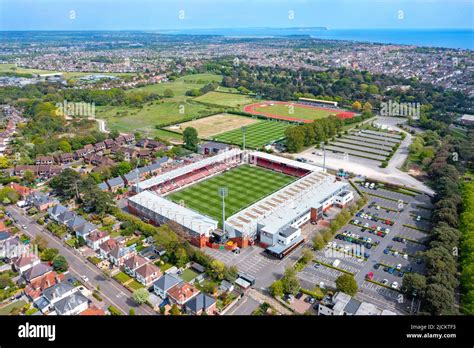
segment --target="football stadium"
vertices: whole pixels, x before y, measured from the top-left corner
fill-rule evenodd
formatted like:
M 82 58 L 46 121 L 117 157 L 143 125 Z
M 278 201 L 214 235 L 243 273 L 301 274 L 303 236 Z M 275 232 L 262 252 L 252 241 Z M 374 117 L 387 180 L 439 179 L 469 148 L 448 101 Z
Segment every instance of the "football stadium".
M 199 247 L 215 247 L 232 240 L 237 247 L 244 247 L 258 243 L 271 255 L 282 258 L 304 242 L 300 226 L 321 219 L 323 212 L 334 205 L 343 207 L 354 198 L 346 183 L 339 181 L 319 167 L 266 153 L 231 148 L 218 154 L 162 173 L 134 185 L 133 189 L 134 195 L 128 199 L 128 211 L 155 225 L 172 222 L 179 225 L 187 234 L 191 243 Z

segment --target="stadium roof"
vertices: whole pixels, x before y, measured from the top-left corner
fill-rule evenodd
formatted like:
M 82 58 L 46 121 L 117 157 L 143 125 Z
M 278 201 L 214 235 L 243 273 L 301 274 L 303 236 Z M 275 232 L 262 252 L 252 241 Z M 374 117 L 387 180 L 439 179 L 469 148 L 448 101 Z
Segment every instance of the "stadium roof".
M 226 226 L 232 227 L 236 230 L 248 235 L 252 235 L 256 234 L 258 226 L 263 226 L 262 229 L 269 233 L 273 234 L 277 233 L 283 228 L 289 225 L 296 219 L 312 208 L 318 208 L 326 200 L 333 195 L 347 186 L 344 182 L 336 181 L 335 177 L 324 172 L 313 172 L 287 186 L 232 216 L 226 220 Z
M 177 204 L 149 191 L 144 191 L 129 198 L 129 201 L 133 202 L 148 211 L 166 218 L 166 219 L 174 221 L 184 227 L 200 235 L 208 235 L 213 230 L 217 228 L 218 222 L 210 218 L 195 211 Z
M 249 155 L 272 161 L 277 162 L 296 168 L 299 168 L 314 172 L 315 171 L 322 171 L 322 168 L 319 167 L 314 165 L 297 161 L 283 157 L 270 154 L 263 152 L 254 152 Z
M 243 152 L 239 149 L 231 149 L 215 156 L 209 157 L 199 161 L 186 165 L 154 177 L 150 179 L 144 181 L 133 186 L 136 190 L 137 187 L 139 191 L 145 190 L 163 183 L 186 174 L 211 164 L 226 160 L 228 158 L 238 155 Z

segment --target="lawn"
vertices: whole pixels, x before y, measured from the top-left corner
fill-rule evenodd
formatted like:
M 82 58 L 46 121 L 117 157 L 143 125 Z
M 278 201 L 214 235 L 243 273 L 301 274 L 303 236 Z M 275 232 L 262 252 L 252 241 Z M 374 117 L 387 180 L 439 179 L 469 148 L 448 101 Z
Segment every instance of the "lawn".
M 138 131 L 151 136 L 158 136 L 165 137 L 169 140 L 173 139 L 172 133 L 165 133 L 155 128 L 157 126 L 188 119 L 193 117 L 197 118 L 219 112 L 223 110 L 216 107 L 212 107 L 192 101 L 193 98 L 185 95 L 186 91 L 195 88 L 200 88 L 213 81 L 219 82 L 223 77 L 219 75 L 207 74 L 198 74 L 194 75 L 188 75 L 171 82 L 162 83 L 134 89 L 127 90 L 126 93 L 131 93 L 139 91 L 144 91 L 157 94 L 163 96 L 165 89 L 173 90 L 174 96 L 170 98 L 165 98 L 146 104 L 142 108 L 126 106 L 106 106 L 96 107 L 96 112 L 97 118 L 106 120 L 107 128 L 111 130 L 117 130 L 121 132 L 131 133 Z M 175 135 L 174 140 L 179 140 L 179 135 Z
M 193 270 L 188 268 L 182 272 L 181 276 L 180 276 L 184 281 L 189 282 L 191 281 L 198 276 L 198 273 L 194 271 Z
M 174 193 L 166 197 L 173 201 L 184 203 L 185 206 L 200 212 L 219 221 L 222 221 L 222 200 L 218 193 L 220 187 L 228 187 L 228 195 L 225 200 L 226 205 L 225 212 L 227 218 L 250 205 L 256 202 L 296 180 L 293 177 L 261 168 L 248 165 L 242 165 L 238 167 Z
M 132 278 L 123 272 L 119 272 L 118 274 L 113 277 L 115 279 L 121 283 L 123 284 L 131 279 Z
M 131 282 L 126 285 L 126 286 L 132 290 L 136 290 L 146 287 L 137 281 L 136 280 L 132 280 Z
M 325 118 L 331 115 L 334 115 L 344 111 L 339 110 L 324 109 L 301 104 L 286 102 L 262 102 L 262 103 L 247 105 L 243 108 L 243 111 L 254 114 L 264 115 L 270 117 L 290 119 L 311 120 L 315 120 Z
M 258 122 L 258 120 L 253 118 L 225 113 L 222 113 L 211 116 L 171 126 L 165 128 L 173 131 L 182 133 L 187 127 L 192 127 L 196 129 L 200 138 L 208 138 L 212 136 L 237 129 L 243 126 L 247 126 Z
M 22 300 L 14 302 L 13 302 L 4 307 L 0 308 L 0 315 L 9 315 L 11 311 L 15 308 L 21 308 L 26 305 L 26 302 Z
M 251 103 L 255 101 L 252 97 L 243 94 L 229 93 L 212 91 L 205 94 L 194 99 L 195 101 L 205 103 L 215 104 L 220 105 L 226 107 L 239 107 Z
M 285 138 L 285 131 L 290 125 L 289 123 L 276 121 L 260 121 L 246 126 L 246 148 L 252 148 L 256 149 L 271 143 Z M 243 138 L 241 128 L 215 135 L 213 139 L 217 141 L 234 144 L 242 146 Z

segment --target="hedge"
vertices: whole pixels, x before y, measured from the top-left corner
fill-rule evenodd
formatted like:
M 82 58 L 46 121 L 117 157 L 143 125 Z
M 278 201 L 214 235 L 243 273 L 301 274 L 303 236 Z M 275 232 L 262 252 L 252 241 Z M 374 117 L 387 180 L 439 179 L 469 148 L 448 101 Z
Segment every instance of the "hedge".
M 301 292 L 304 294 L 308 295 L 316 299 L 321 300 L 324 296 L 324 294 L 319 294 L 315 292 L 305 289 L 301 288 L 300 291 Z
M 108 310 L 111 314 L 112 315 L 123 315 L 123 314 L 119 309 L 112 305 L 111 304 L 108 308 Z

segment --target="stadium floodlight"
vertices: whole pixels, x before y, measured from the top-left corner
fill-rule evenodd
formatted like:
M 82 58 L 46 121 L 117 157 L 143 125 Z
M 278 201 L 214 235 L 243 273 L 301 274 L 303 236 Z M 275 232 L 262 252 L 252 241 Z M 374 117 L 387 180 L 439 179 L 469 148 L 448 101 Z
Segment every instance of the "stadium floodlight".
M 219 194 L 221 198 L 222 196 L 222 227 L 224 233 L 225 231 L 225 198 L 228 194 L 228 188 L 226 187 L 220 187 L 219 190 Z

